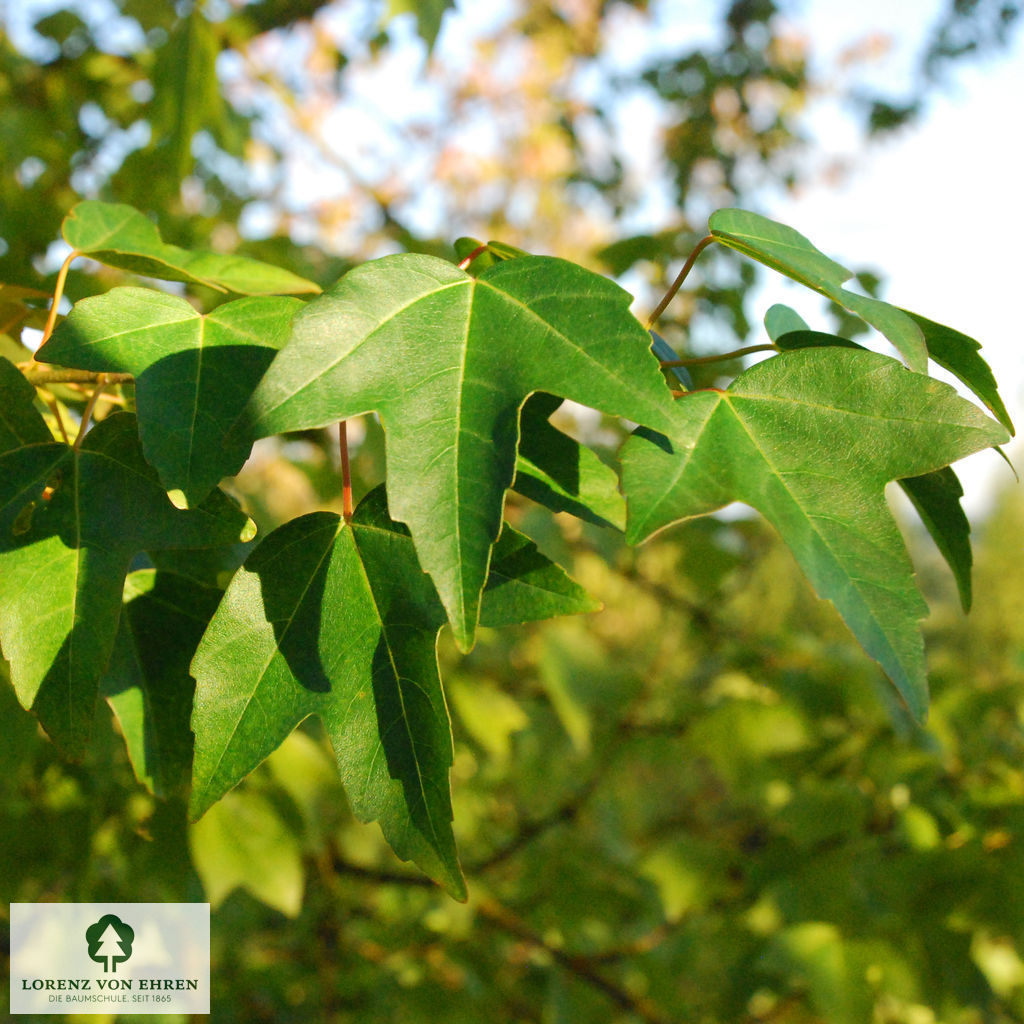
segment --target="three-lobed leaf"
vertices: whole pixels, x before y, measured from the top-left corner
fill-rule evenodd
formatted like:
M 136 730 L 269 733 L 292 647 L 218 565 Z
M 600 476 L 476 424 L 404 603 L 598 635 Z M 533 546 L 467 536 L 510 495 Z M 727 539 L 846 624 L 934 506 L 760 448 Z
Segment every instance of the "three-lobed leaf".
M 969 611 L 972 601 L 972 574 L 973 559 L 970 541 L 970 524 L 960 503 L 964 491 L 954 470 L 948 466 L 927 474 L 900 479 L 898 483 L 910 500 L 954 576 L 963 610 Z M 977 353 L 978 344 L 961 333 L 915 316 L 922 325 L 931 356 L 951 370 L 980 396 L 1012 434 L 1013 428 L 999 398 L 991 372 Z M 863 346 L 846 338 L 810 330 L 797 313 L 781 304 L 769 308 L 765 318 L 765 326 L 778 348 L 784 351 L 811 348 L 843 348 L 863 350 Z
M 39 360 L 90 371 L 128 373 L 134 375 L 142 445 L 147 459 L 157 470 L 166 490 L 181 490 L 191 506 L 202 501 L 223 477 L 238 472 L 252 446 L 247 438 L 235 434 L 232 446 L 225 442 L 228 433 L 272 359 L 286 341 L 293 316 L 302 304 L 297 298 L 259 296 L 236 299 L 202 316 L 183 298 L 144 288 L 122 287 L 77 303 L 36 355 Z
M 184 548 L 230 544 L 252 526 L 236 504 L 218 491 L 196 510 L 176 510 L 141 453 L 134 415 L 118 412 L 95 426 L 77 448 L 54 442 L 28 444 L 0 455 L 0 637 L 20 703 L 34 711 L 56 744 L 69 756 L 80 756 L 85 749 L 97 700 L 98 685 L 111 656 L 121 610 L 123 586 L 133 555 L 148 548 Z
M 191 815 L 198 817 L 269 755 L 304 717 L 318 715 L 328 731 L 353 812 L 363 821 L 376 820 L 399 857 L 413 860 L 460 899 L 466 894 L 454 842 L 448 775 L 453 752 L 450 728 L 434 647 L 446 615 L 428 578 L 421 572 L 408 532 L 390 520 L 380 487 L 361 502 L 351 523 L 327 512 L 304 515 L 273 532 L 258 546 L 231 583 L 198 648 L 191 668 L 198 684 L 192 723 L 196 739 Z M 530 542 L 507 527 L 497 545 L 483 604 L 483 623 L 498 626 L 595 608 L 595 604 Z
M 249 437 L 320 426 L 375 410 L 386 430 L 390 514 L 410 527 L 420 562 L 436 585 L 461 648 L 468 649 L 473 642 L 491 547 L 499 531 L 505 492 L 514 478 L 520 408 L 531 393 L 542 390 L 662 430 L 670 423 L 671 399 L 650 348 L 651 339 L 629 312 L 630 295 L 610 281 L 561 259 L 527 256 L 501 262 L 475 278 L 436 257 L 410 254 L 382 258 L 355 269 L 295 317 L 293 338 L 272 362 L 237 430 Z
M 866 651 L 881 663 L 914 714 L 923 719 L 927 705 L 927 678 L 918 621 L 926 611 L 901 537 L 883 496 L 888 481 L 938 471 L 953 461 L 1006 439 L 1006 432 L 947 385 L 903 368 L 894 360 L 868 351 L 807 349 L 782 354 L 742 373 L 727 391 L 697 391 L 676 403 L 674 424 L 667 439 L 638 433 L 628 441 L 623 454 L 624 482 L 629 510 L 627 539 L 637 542 L 678 520 L 706 514 L 738 500 L 760 511 L 778 530 L 820 595 L 832 601 Z
M 164 242 L 155 224 L 139 211 L 128 205 L 86 200 L 71 208 L 62 225 L 63 236 L 76 252 L 109 266 L 164 280 L 200 283 L 221 291 L 232 291 L 240 294 L 261 295 L 319 293 L 319 286 L 284 269 L 243 256 L 188 250 Z

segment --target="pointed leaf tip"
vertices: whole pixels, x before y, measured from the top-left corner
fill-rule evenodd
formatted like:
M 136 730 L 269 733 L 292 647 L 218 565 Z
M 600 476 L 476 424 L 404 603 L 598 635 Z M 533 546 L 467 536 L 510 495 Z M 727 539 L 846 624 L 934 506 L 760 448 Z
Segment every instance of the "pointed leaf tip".
M 818 250 L 807 238 L 792 228 L 755 213 L 738 209 L 721 209 L 712 214 L 709 224 L 712 235 L 721 243 L 817 291 L 850 311 L 881 332 L 895 347 L 910 368 L 922 374 L 927 370 L 928 352 L 922 331 L 912 317 L 899 308 L 877 299 L 852 292 L 842 286 L 854 274 Z
M 85 200 L 72 208 L 63 221 L 62 234 L 75 251 L 108 266 L 159 279 L 203 284 L 217 290 L 252 295 L 307 294 L 321 292 L 320 286 L 284 269 L 246 257 L 202 251 L 191 251 L 164 242 L 155 224 L 139 211 L 128 205 Z
M 628 309 L 632 298 L 613 282 L 563 260 L 529 255 L 502 261 L 474 278 L 445 261 L 430 256 L 407 254 L 387 257 L 356 268 L 295 318 L 293 338 L 277 357 L 253 395 L 248 417 L 258 435 L 321 426 L 370 411 L 378 412 L 386 430 L 390 515 L 409 526 L 420 562 L 436 585 L 461 650 L 472 648 L 490 552 L 499 531 L 505 490 L 513 483 L 521 405 L 532 392 L 546 392 L 662 430 L 671 422 L 671 396 L 650 349 L 651 339 Z
M 917 589 L 906 549 L 883 495 L 887 481 L 934 472 L 958 459 L 1005 439 L 1006 431 L 944 383 L 907 371 L 890 358 L 863 350 L 809 348 L 784 353 L 744 371 L 726 392 L 695 392 L 675 404 L 677 422 L 670 434 L 670 450 L 638 431 L 623 451 L 624 481 L 629 511 L 628 537 L 638 541 L 677 521 L 709 513 L 739 500 L 760 511 L 775 526 L 821 597 L 831 600 L 866 651 L 880 663 L 917 719 L 922 721 L 929 701 L 923 645 L 918 623 L 928 610 Z

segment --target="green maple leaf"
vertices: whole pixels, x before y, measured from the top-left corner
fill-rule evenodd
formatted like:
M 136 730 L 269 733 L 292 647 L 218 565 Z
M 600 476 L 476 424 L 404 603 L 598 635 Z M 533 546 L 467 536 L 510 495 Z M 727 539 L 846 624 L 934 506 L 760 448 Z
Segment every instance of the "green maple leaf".
M 202 501 L 224 476 L 236 474 L 248 455 L 252 444 L 242 436 L 229 448 L 224 439 L 269 364 L 287 338 L 292 318 L 303 303 L 295 298 L 256 296 L 225 303 L 203 316 L 184 299 L 150 289 L 125 287 L 78 302 L 37 355 L 38 360 L 96 372 L 131 373 L 135 379 L 142 445 L 147 459 L 157 470 L 166 490 L 181 490 L 191 506 Z
M 63 237 L 76 252 L 109 266 L 164 280 L 201 283 L 217 290 L 256 295 L 318 293 L 319 286 L 288 271 L 247 257 L 202 251 L 191 251 L 163 242 L 156 225 L 140 212 L 129 205 L 87 200 L 76 204 L 64 219 L 62 226 Z
M 831 599 L 865 650 L 880 662 L 915 715 L 923 719 L 927 705 L 927 678 L 918 621 L 926 613 L 900 533 L 884 499 L 884 487 L 891 480 L 933 472 L 960 458 L 1006 439 L 1006 431 L 945 384 L 906 370 L 897 361 L 866 351 L 805 349 L 781 354 L 742 373 L 727 391 L 696 391 L 676 403 L 676 421 L 666 440 L 649 435 L 632 437 L 623 451 L 624 480 L 629 512 L 627 539 L 637 542 L 675 521 L 706 514 L 738 500 L 760 511 L 778 530 L 821 597 Z
M 667 429 L 672 408 L 669 394 L 650 348 L 650 337 L 628 311 L 630 296 L 615 284 L 567 261 L 531 255 L 501 262 L 474 278 L 445 261 L 429 256 L 408 254 L 383 258 L 355 269 L 295 317 L 293 337 L 272 363 L 238 429 L 249 437 L 324 425 L 376 410 L 386 431 L 390 514 L 410 527 L 421 565 L 433 578 L 461 648 L 472 646 L 490 550 L 500 526 L 504 495 L 514 476 L 520 409 L 531 392 L 544 391 L 659 429 Z
M 963 610 L 969 611 L 972 601 L 972 571 L 973 559 L 970 541 L 970 524 L 960 504 L 964 489 L 954 471 L 948 466 L 927 474 L 900 479 L 898 483 L 910 499 L 954 577 Z M 980 346 L 972 338 L 910 313 L 921 327 L 931 356 L 973 390 L 1012 434 L 1013 426 L 999 397 L 994 378 L 986 363 L 977 353 Z M 845 338 L 811 330 L 795 311 L 782 305 L 775 305 L 766 312 L 765 326 L 777 348 L 786 351 L 808 348 L 835 347 L 863 350 L 863 346 Z
M 904 311 L 881 300 L 854 293 L 842 287 L 854 274 L 823 254 L 805 237 L 794 229 L 754 213 L 737 209 L 721 209 L 712 214 L 708 224 L 716 240 L 811 288 L 852 312 L 884 334 L 898 350 L 912 369 L 922 372 L 926 370 L 928 353 L 921 329 L 911 316 Z
M 354 814 L 362 821 L 376 820 L 399 857 L 413 860 L 460 899 L 466 894 L 454 843 L 448 775 L 452 757 L 450 725 L 438 671 L 435 645 L 446 616 L 432 585 L 419 566 L 408 532 L 388 518 L 382 487 L 362 501 L 351 523 L 325 511 L 300 517 L 273 532 L 255 550 L 229 586 L 191 664 L 197 685 L 192 725 L 196 737 L 191 816 L 198 817 L 269 755 L 304 717 L 315 714 L 325 723 Z M 483 605 L 482 623 L 495 626 L 593 609 L 595 604 L 530 542 L 506 526 L 497 545 Z
M 440 30 L 443 18 L 447 10 L 454 8 L 454 0 L 388 0 L 388 6 L 385 18 L 386 22 L 406 12 L 415 15 L 419 35 L 427 45 L 428 53 L 432 50 Z
M 46 730 L 68 756 L 79 757 L 86 746 L 96 703 L 99 681 L 108 664 L 117 631 L 125 580 L 133 554 L 148 549 L 212 546 L 231 543 L 252 526 L 239 508 L 218 490 L 198 509 L 183 511 L 174 507 L 141 453 L 134 415 L 121 413 L 109 417 L 90 430 L 79 449 L 53 442 L 29 444 L 0 455 L 0 638 L 19 700 L 36 713 Z
M 131 572 L 124 587 L 124 604 L 110 662 L 99 687 L 117 717 L 137 779 L 159 797 L 183 791 L 190 779 L 192 758 L 192 735 L 189 723 L 195 686 L 189 672 L 190 661 L 221 596 L 220 590 L 176 574 L 148 569 Z

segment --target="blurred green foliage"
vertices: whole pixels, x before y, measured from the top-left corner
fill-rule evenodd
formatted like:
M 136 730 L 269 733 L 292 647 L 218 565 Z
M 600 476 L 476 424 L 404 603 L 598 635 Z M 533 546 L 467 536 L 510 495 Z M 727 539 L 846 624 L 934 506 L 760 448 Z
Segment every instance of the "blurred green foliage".
M 833 612 L 812 595 L 782 544 L 758 520 L 702 520 L 635 550 L 618 544 L 609 532 L 573 521 L 547 544 L 606 606 L 596 615 L 485 635 L 471 656 L 457 663 L 453 645 L 442 645 L 455 731 L 454 815 L 471 894 L 463 907 L 394 859 L 377 829 L 352 820 L 320 730 L 301 728 L 230 796 L 189 829 L 179 800 L 157 801 L 136 785 L 114 732 L 80 765 L 62 764 L 5 687 L 0 764 L 2 900 L 210 900 L 214 905 L 215 1019 L 226 1021 L 635 1021 L 1014 1021 L 1024 1012 L 1024 904 L 1017 881 L 1024 870 L 1024 615 L 1024 579 L 1003 566 L 1024 525 L 1024 502 L 1008 492 L 983 529 L 978 548 L 978 607 L 969 625 L 933 555 L 920 556 L 935 610 L 928 624 L 934 697 L 929 727 L 919 731 L 889 698 L 885 680 L 853 644 Z M 524 499 L 511 515 L 526 530 L 541 519 Z

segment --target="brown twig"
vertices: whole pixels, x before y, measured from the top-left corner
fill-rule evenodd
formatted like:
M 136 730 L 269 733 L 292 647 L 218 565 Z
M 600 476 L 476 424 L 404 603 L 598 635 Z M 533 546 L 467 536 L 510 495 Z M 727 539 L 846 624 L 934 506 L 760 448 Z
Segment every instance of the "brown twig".
M 664 361 L 660 364 L 663 369 L 672 368 L 677 368 L 709 364 L 739 358 L 746 355 L 764 351 L 779 351 L 774 344 L 760 344 L 745 347 L 721 354 Z
M 476 909 L 480 917 L 506 933 L 548 954 L 559 966 L 599 991 L 620 1008 L 635 1015 L 648 1024 L 670 1024 L 670 1020 L 646 997 L 632 994 L 599 972 L 589 957 L 571 954 L 549 943 L 513 913 L 493 900 L 485 897 L 477 903 Z

